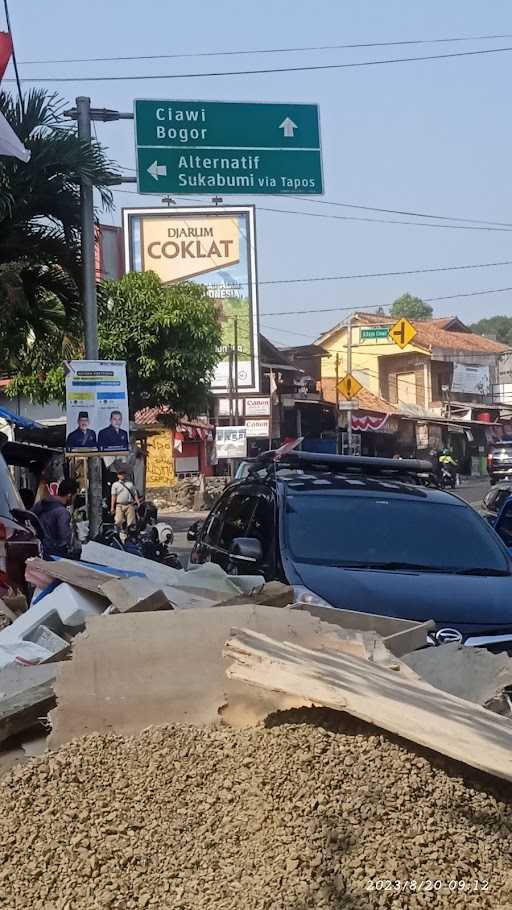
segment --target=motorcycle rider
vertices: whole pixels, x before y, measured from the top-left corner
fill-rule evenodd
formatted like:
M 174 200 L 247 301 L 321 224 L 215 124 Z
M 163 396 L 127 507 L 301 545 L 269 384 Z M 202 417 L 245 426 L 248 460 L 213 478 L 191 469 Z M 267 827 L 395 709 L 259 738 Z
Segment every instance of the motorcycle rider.
M 454 486 L 456 485 L 457 465 L 456 461 L 454 460 L 450 451 L 448 448 L 444 448 L 439 458 L 439 463 L 441 467 L 448 471 L 452 480 Z

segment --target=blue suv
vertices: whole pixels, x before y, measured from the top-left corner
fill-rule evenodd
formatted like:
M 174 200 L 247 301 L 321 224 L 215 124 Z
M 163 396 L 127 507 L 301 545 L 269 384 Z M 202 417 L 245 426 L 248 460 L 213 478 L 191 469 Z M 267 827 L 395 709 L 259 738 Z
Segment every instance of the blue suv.
M 213 561 L 232 573 L 256 573 L 294 585 L 300 598 L 339 608 L 423 621 L 434 619 L 440 641 L 456 638 L 472 644 L 512 648 L 512 557 L 493 527 L 457 496 L 428 485 L 429 464 L 421 461 L 323 455 L 293 452 L 276 462 L 269 455 L 254 462 L 248 477 L 229 486 L 204 523 L 192 527 L 188 538 L 195 540 L 191 563 Z

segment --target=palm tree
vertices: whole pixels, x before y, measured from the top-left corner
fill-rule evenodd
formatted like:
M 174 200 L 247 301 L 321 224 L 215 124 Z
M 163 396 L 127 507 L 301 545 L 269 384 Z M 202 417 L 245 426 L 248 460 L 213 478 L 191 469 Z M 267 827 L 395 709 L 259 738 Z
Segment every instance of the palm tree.
M 79 181 L 82 176 L 88 177 L 99 193 L 102 205 L 107 208 L 112 207 L 112 195 L 108 185 L 119 175 L 117 166 L 107 158 L 105 151 L 97 142 L 87 143 L 78 139 L 74 124 L 64 117 L 65 102 L 57 95 L 36 88 L 25 96 L 23 113 L 19 101 L 4 92 L 0 92 L 0 109 L 22 142 L 32 153 L 28 164 L 9 157 L 0 157 L 0 264 L 24 260 L 46 263 L 58 263 L 78 281 L 80 253 L 79 239 L 80 211 Z
M 54 94 L 36 88 L 25 96 L 23 112 L 19 102 L 7 93 L 0 92 L 0 109 L 22 142 L 31 152 L 29 163 L 23 163 L 14 158 L 0 156 L 0 372 L 13 378 L 12 388 L 25 380 L 32 383 L 32 393 L 36 396 L 45 378 L 60 370 L 61 359 L 80 352 L 82 329 L 80 297 L 80 178 L 86 175 L 97 190 L 103 207 L 112 207 L 112 195 L 108 185 L 119 176 L 117 168 L 107 157 L 104 150 L 97 142 L 87 143 L 78 139 L 74 124 L 64 117 L 65 101 Z

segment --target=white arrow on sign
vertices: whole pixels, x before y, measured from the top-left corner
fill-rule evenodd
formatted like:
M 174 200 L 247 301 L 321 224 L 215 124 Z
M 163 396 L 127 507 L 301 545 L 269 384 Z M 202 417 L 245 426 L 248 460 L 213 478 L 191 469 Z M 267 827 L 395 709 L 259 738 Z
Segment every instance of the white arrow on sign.
M 157 181 L 160 176 L 167 176 L 167 169 L 166 165 L 158 165 L 156 160 L 147 168 L 147 172 Z
M 286 117 L 280 125 L 278 129 L 283 129 L 284 138 L 294 138 L 294 130 L 298 128 L 298 127 L 290 117 Z

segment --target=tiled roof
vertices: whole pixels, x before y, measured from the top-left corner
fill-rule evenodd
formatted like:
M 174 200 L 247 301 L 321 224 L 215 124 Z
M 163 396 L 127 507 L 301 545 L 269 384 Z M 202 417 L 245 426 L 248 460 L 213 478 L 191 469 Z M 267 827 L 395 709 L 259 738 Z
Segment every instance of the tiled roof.
M 427 349 L 434 348 L 478 354 L 502 353 L 510 349 L 508 346 L 476 334 L 467 329 L 456 317 L 444 317 L 439 319 L 425 320 L 410 320 L 418 332 L 413 343 Z M 362 325 L 391 325 L 396 321 L 390 317 L 371 313 L 359 312 L 354 315 L 354 323 Z M 333 328 L 331 332 L 325 333 L 319 341 L 323 342 L 328 336 L 346 327 L 346 322 Z M 455 331 L 448 328 L 451 323 L 465 329 L 464 331 Z
M 137 425 L 146 426 L 155 425 L 159 423 L 159 418 L 163 415 L 176 416 L 177 422 L 183 426 L 195 427 L 207 429 L 211 429 L 212 425 L 205 421 L 190 419 L 187 417 L 178 418 L 174 411 L 168 406 L 163 405 L 158 407 L 147 407 L 136 412 L 134 416 L 134 420 Z
M 359 405 L 356 411 L 375 412 L 380 414 L 397 415 L 400 413 L 398 407 L 374 394 L 364 387 L 357 393 L 357 398 Z M 335 378 L 326 378 L 322 380 L 322 389 L 324 400 L 331 402 L 336 402 Z

